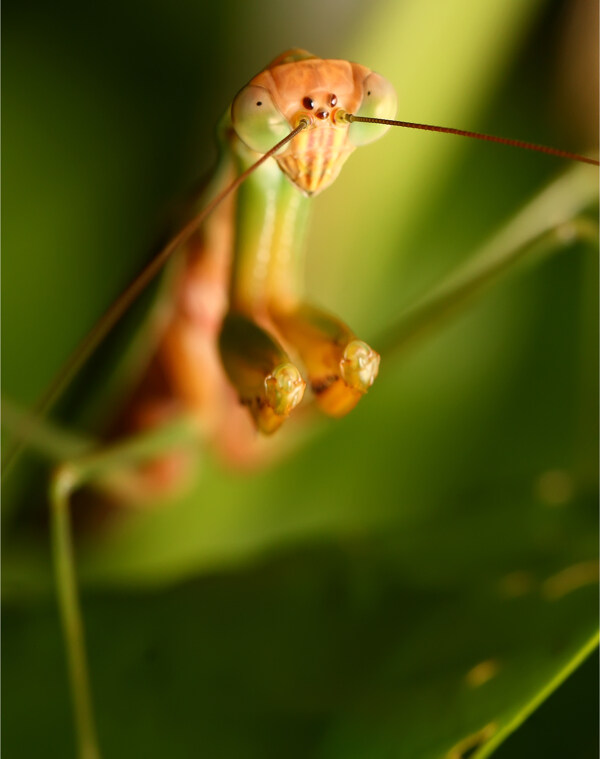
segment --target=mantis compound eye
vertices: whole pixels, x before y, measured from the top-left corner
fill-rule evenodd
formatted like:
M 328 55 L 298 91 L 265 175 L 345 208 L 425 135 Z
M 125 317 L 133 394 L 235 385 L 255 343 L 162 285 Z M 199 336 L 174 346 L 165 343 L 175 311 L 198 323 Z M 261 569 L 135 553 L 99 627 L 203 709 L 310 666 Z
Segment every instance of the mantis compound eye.
M 379 74 L 371 73 L 365 79 L 363 83 L 363 98 L 360 106 L 354 115 L 361 117 L 392 119 L 396 117 L 397 103 L 397 95 L 391 83 Z M 353 145 L 358 146 L 367 144 L 380 138 L 390 127 L 386 125 L 382 125 L 356 122 L 349 126 L 349 139 Z
M 252 150 L 264 154 L 291 131 L 291 126 L 285 117 L 277 107 L 267 89 L 257 85 L 247 85 L 238 93 L 233 102 L 231 109 L 233 128 L 241 140 Z

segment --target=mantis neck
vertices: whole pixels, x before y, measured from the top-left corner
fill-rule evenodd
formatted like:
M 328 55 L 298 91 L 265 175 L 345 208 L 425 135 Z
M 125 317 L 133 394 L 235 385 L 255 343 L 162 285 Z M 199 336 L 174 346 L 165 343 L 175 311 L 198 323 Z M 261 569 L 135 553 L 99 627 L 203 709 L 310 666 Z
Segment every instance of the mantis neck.
M 230 292 L 231 307 L 250 315 L 265 313 L 270 303 L 280 306 L 292 305 L 299 300 L 303 287 L 302 279 L 304 238 L 308 213 L 308 199 L 284 175 L 273 158 L 255 171 L 238 190 L 235 224 L 235 234 Z M 245 147 L 238 138 L 230 133 L 228 137 L 230 149 L 240 172 L 256 161 L 257 155 Z

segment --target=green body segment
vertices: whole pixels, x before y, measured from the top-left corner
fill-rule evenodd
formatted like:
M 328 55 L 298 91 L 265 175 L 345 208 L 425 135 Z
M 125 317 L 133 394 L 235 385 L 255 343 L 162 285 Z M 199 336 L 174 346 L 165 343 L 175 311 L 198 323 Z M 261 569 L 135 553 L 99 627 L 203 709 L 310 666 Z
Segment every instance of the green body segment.
M 235 237 L 230 288 L 230 308 L 255 316 L 266 311 L 270 304 L 284 304 L 288 307 L 301 298 L 303 278 L 303 254 L 308 215 L 309 199 L 287 179 L 273 159 L 254 171 L 238 191 L 235 219 Z M 240 173 L 256 162 L 258 155 L 244 145 L 231 129 L 225 136 L 225 148 L 229 150 Z

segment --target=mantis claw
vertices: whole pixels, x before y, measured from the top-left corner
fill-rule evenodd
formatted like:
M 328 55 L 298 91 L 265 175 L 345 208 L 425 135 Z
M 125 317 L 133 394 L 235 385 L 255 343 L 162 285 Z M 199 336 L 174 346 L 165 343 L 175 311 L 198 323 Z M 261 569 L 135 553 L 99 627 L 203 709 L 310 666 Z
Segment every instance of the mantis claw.
M 344 352 L 344 356 L 340 363 L 341 376 L 348 386 L 362 393 L 366 393 L 368 389 L 372 386 L 377 376 L 379 368 L 380 358 L 379 354 L 372 349 L 368 344 L 360 340 L 356 339 L 348 343 Z
M 266 377 L 264 382 L 266 398 L 269 405 L 278 416 L 287 416 L 301 401 L 304 395 L 306 384 L 296 366 L 288 362 L 277 366 L 270 375 Z

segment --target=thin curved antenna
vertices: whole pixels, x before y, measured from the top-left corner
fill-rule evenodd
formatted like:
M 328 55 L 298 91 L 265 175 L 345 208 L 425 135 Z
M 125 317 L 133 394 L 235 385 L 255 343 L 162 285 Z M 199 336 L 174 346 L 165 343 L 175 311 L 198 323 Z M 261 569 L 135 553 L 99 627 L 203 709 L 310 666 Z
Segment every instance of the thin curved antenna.
M 599 166 L 600 162 L 593 158 L 543 145 L 476 132 L 446 127 L 402 121 L 358 116 L 346 113 L 337 117 L 350 122 L 371 123 L 451 134 L 510 146 L 543 153 L 561 158 Z
M 201 211 L 177 233 L 145 267 L 110 306 L 78 345 L 61 368 L 47 390 L 31 412 L 34 419 L 42 416 L 48 411 L 89 357 L 129 307 L 160 271 L 176 250 L 185 243 L 219 204 L 239 187 L 251 174 L 309 125 L 308 119 L 300 119 L 298 126 L 263 155 L 210 201 L 205 208 Z M 6 474 L 26 444 L 26 438 L 22 438 L 5 457 L 2 466 L 2 475 Z

